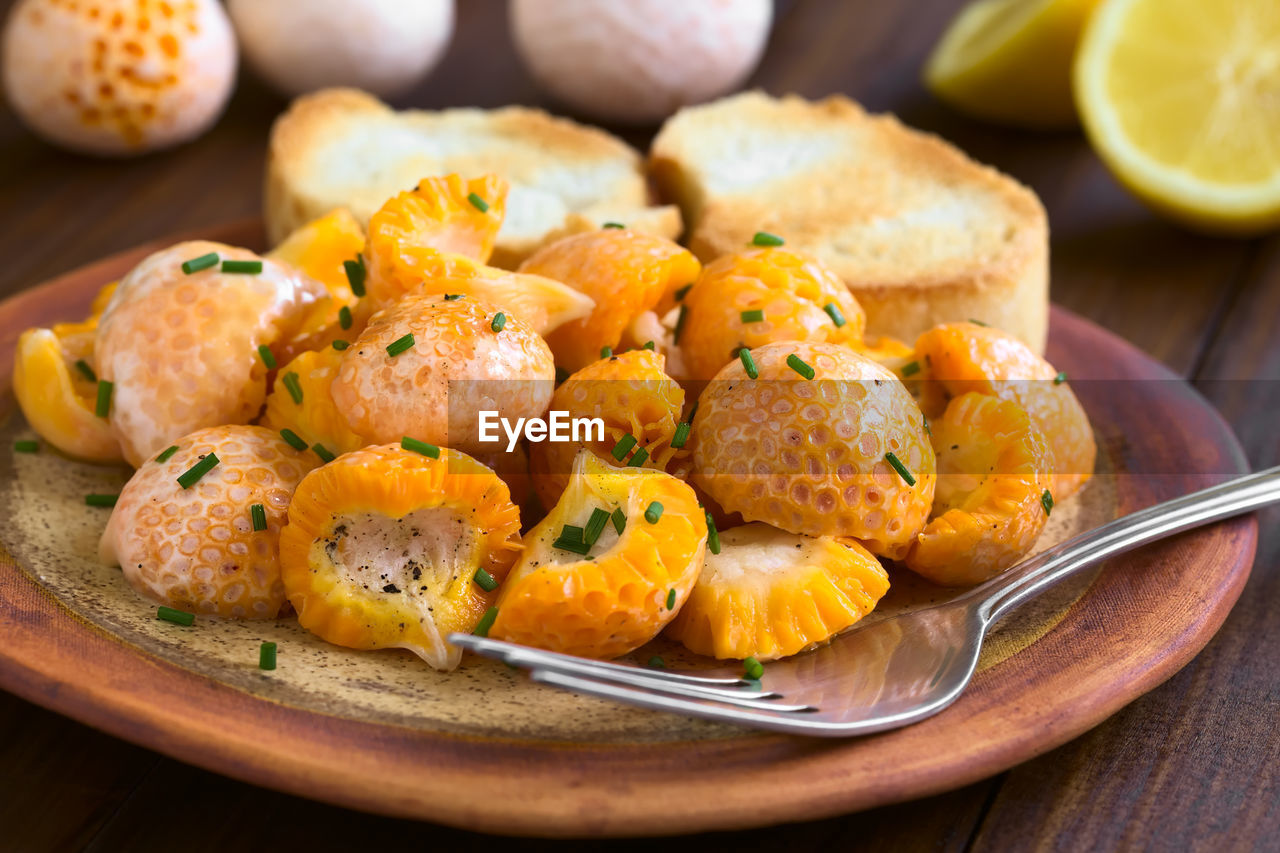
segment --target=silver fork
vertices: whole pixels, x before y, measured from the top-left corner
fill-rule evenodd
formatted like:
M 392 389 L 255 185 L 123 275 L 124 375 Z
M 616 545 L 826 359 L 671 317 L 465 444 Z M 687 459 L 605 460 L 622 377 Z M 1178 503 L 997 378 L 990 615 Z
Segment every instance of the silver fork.
M 1125 516 L 1039 553 L 1009 571 L 946 602 L 854 628 L 819 650 L 769 664 L 763 684 L 726 674 L 694 675 L 573 657 L 468 634 L 450 634 L 450 643 L 530 670 L 534 681 L 638 706 L 788 733 L 834 737 L 867 734 L 909 725 L 940 712 L 959 696 L 974 675 L 985 633 L 1004 615 L 1068 576 L 1099 561 L 1190 528 L 1242 514 L 1280 500 L 1280 466 L 1232 480 Z

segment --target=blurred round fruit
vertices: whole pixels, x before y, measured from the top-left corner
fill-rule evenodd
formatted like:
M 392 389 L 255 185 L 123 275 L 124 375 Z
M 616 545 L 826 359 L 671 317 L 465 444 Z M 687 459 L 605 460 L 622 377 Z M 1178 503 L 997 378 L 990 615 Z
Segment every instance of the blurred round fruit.
M 454 0 L 237 0 L 228 0 L 228 7 L 247 60 L 255 71 L 283 94 L 296 95 L 330 86 L 351 86 L 387 98 L 404 92 L 432 71 L 450 42 L 454 26 Z
M 754 379 L 741 359 L 724 367 L 701 395 L 692 430 L 695 481 L 729 512 L 739 512 L 746 521 L 762 521 L 789 532 L 813 536 L 855 537 L 874 554 L 900 559 L 924 525 L 932 504 L 935 482 L 935 458 L 919 407 L 904 386 L 887 369 L 841 345 L 799 342 L 770 344 L 749 352 Z
M 772 16 L 771 0 L 681 0 L 678 4 L 661 0 L 513 0 L 510 7 L 512 31 L 518 50 L 535 79 L 558 99 L 596 118 L 633 123 L 656 122 L 683 106 L 712 99 L 739 86 L 757 66 L 769 33 Z
M 38 134 L 61 146 L 91 154 L 128 155 L 166 147 L 195 138 L 213 124 L 222 111 L 234 85 L 237 60 L 236 44 L 229 21 L 218 0 L 194 0 L 151 7 L 131 0 L 99 0 L 79 3 L 54 0 L 20 0 L 10 11 L 3 37 L 3 78 L 7 100 L 19 117 Z
M 1209 231 L 1248 234 L 1280 226 L 1280 62 L 1280 7 L 1272 0 L 1105 0 L 1090 20 L 1083 37 L 1074 70 L 1075 92 L 1083 123 L 1094 148 L 1120 180 L 1153 207 L 1190 226 Z
M 965 7 L 952 22 L 925 65 L 925 81 L 934 94 L 962 112 L 991 121 L 1032 128 L 1073 127 L 1078 121 L 1072 96 L 1071 68 L 1081 31 L 1098 0 L 978 0 Z
M 279 535 L 296 485 L 318 460 L 313 454 L 296 451 L 275 433 L 258 426 L 220 426 L 199 430 L 175 441 L 175 450 L 144 462 L 123 489 L 100 542 L 100 555 L 106 563 L 120 566 L 133 589 L 159 602 L 188 612 L 238 618 L 275 618 L 286 601 L 280 572 Z M 216 456 L 216 463 L 189 483 L 186 478 Z

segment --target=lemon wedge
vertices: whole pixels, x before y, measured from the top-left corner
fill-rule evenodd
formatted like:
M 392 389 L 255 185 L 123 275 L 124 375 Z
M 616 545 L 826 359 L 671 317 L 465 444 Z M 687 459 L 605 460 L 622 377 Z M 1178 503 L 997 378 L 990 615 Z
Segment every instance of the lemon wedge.
M 1087 24 L 1073 72 L 1080 114 L 1093 146 L 1119 179 L 1154 207 L 1194 227 L 1226 233 L 1254 233 L 1280 224 L 1280 5 L 1274 0 L 1106 0 Z
M 1071 92 L 1072 61 L 1083 25 L 1098 0 L 979 0 L 965 7 L 950 25 L 925 66 L 925 82 L 934 94 L 962 112 L 997 122 L 1032 128 L 1072 127 L 1078 122 Z

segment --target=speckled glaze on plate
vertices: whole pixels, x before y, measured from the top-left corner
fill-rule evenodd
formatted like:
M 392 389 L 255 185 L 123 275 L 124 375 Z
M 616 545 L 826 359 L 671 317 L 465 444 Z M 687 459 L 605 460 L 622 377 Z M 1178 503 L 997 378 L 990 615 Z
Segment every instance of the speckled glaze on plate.
M 1166 678 L 1200 649 L 1221 622 L 1247 576 L 1256 534 L 1252 520 L 1233 521 L 1156 546 L 1073 581 L 1008 619 L 991 637 L 973 687 L 949 711 L 909 729 L 851 741 L 807 741 L 629 708 L 542 687 L 494 661 L 468 658 L 456 673 L 436 673 L 406 651 L 357 652 L 327 645 L 288 620 L 268 623 L 199 619 L 190 629 L 155 620 L 155 605 L 133 593 L 118 570 L 97 563 L 96 542 L 110 510 L 84 506 L 83 494 L 118 490 L 129 471 L 83 465 L 52 454 L 14 454 L 11 443 L 31 434 L 9 397 L 0 450 L 0 502 L 8 519 L 0 537 L 0 684 L 33 700 L 177 757 L 252 781 L 365 809 L 494 831 L 565 835 L 653 834 L 806 819 L 943 790 L 989 774 L 1064 742 Z M 1042 547 L 1123 513 L 1242 469 L 1237 446 L 1222 421 L 1180 381 L 1152 381 L 1150 400 L 1092 399 L 1081 383 L 1104 450 L 1100 473 L 1079 497 L 1055 510 Z M 99 285 L 122 273 L 152 246 L 71 273 L 0 305 L 0 370 L 11 373 L 13 342 L 23 327 L 78 317 Z M 1171 380 L 1165 369 L 1085 321 L 1055 309 L 1050 359 L 1077 378 Z M 875 619 L 949 594 L 899 572 Z M 1145 430 L 1154 405 L 1185 429 L 1139 447 L 1123 438 Z M 211 229 L 203 236 L 252 247 L 262 241 L 256 222 Z M 662 654 L 672 666 L 714 667 L 661 640 L 634 655 Z M 257 670 L 258 644 L 266 639 L 279 644 L 279 669 Z M 1193 458 L 1178 474 L 1134 475 L 1125 472 L 1166 470 L 1160 460 Z M 496 814 L 483 806 L 505 796 L 513 803 Z

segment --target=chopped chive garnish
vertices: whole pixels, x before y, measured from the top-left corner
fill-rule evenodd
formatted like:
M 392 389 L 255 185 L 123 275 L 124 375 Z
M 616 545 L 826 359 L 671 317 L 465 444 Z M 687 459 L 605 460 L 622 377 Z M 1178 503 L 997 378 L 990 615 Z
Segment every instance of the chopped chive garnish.
M 827 303 L 823 309 L 830 317 L 836 327 L 842 327 L 847 322 L 840 308 L 834 303 Z
M 269 370 L 277 367 L 276 359 L 270 349 L 265 345 L 259 345 L 257 351 L 262 362 Z
M 308 448 L 307 442 L 290 429 L 286 428 L 279 431 L 281 437 L 296 450 L 302 451 Z
M 491 329 L 495 332 L 501 332 L 505 326 L 507 319 L 504 313 L 499 312 L 495 314 L 491 322 Z
M 666 599 L 666 610 L 673 610 L 676 602 L 677 596 L 676 590 L 673 588 L 669 590 Z
M 562 383 L 569 378 L 570 374 L 565 368 L 558 366 L 555 369 L 555 383 L 558 385 Z
M 19 440 L 14 442 L 14 451 L 24 453 L 37 453 L 40 447 L 39 442 L 35 440 Z
M 626 516 L 620 508 L 616 508 L 611 515 L 611 519 L 617 533 L 621 535 L 625 529 L 626 521 Z
M 402 449 L 420 454 L 429 458 L 440 459 L 440 447 L 406 436 L 402 438 L 401 445 Z
M 338 317 L 340 326 L 342 329 L 346 330 L 351 328 L 353 321 L 352 315 L 349 307 L 344 305 L 340 308 Z
M 653 656 L 648 660 L 647 665 L 650 668 L 660 669 L 665 667 L 665 662 L 663 658 L 659 656 Z
M 340 339 L 335 339 L 331 344 L 334 350 L 343 351 L 347 349 L 350 345 L 348 341 Z
M 180 448 L 176 445 L 172 445 L 160 453 L 155 459 L 156 463 L 163 463 L 169 460 Z
M 471 205 L 481 212 L 488 212 L 490 205 L 480 196 L 476 193 L 472 192 L 468 194 L 467 198 Z
M 636 443 L 635 437 L 628 433 L 619 440 L 610 453 L 616 461 L 621 461 L 625 458 L 627 454 Z
M 1046 516 L 1050 515 L 1054 505 L 1054 500 L 1049 490 L 1045 490 L 1041 496 L 1041 503 L 1046 513 Z
M 300 383 L 299 375 L 295 372 L 291 371 L 284 375 L 281 381 L 296 404 L 301 404 L 303 400 L 303 392 Z
M 260 274 L 263 269 L 263 263 L 259 260 L 223 260 L 221 266 L 221 272 L 235 274 Z
M 970 318 L 968 321 L 972 324 L 982 327 L 989 327 L 987 323 L 977 319 Z
M 897 456 L 892 452 L 887 452 L 884 457 L 887 462 L 891 465 L 908 486 L 913 486 L 917 483 L 915 478 Z
M 1061 384 L 1068 379 L 1066 371 L 1057 373 L 1053 381 L 1055 385 Z
M 253 531 L 263 531 L 267 530 L 267 521 L 264 504 L 256 503 L 250 506 L 250 514 Z
M 399 355 L 414 347 L 415 343 L 415 339 L 413 333 L 408 333 L 394 341 L 385 347 L 388 356 L 394 357 Z
M 157 608 L 157 618 L 163 620 L 176 624 L 187 626 L 191 626 L 194 622 L 194 614 L 162 605 Z
M 712 554 L 719 554 L 721 549 L 718 533 L 714 520 L 709 512 L 704 510 L 705 519 L 708 530 L 708 547 Z
M 757 658 L 752 656 L 747 658 L 743 662 L 745 676 L 750 679 L 758 680 L 762 677 L 764 670 L 763 666 Z
M 177 481 L 183 489 L 188 489 L 196 483 L 206 474 L 219 464 L 219 460 L 215 453 L 211 452 L 201 458 L 190 468 L 178 477 Z
M 751 243 L 756 246 L 767 247 L 780 246 L 784 244 L 783 238 L 768 232 L 759 231 L 754 234 Z
M 610 520 L 610 515 L 608 511 L 598 508 L 593 508 L 592 513 L 584 529 L 583 539 L 586 544 L 590 546 L 594 545 Z
M 922 425 L 924 430 L 927 435 L 932 436 L 931 427 L 929 422 L 926 416 L 922 416 Z
M 498 614 L 498 609 L 495 605 L 486 610 L 474 629 L 473 634 L 482 637 L 487 637 L 488 633 L 496 619 Z
M 904 365 L 901 370 L 902 376 L 906 377 L 911 376 L 921 371 L 920 365 L 918 361 L 911 361 Z
M 473 581 L 485 591 L 493 591 L 498 588 L 499 584 L 495 578 L 483 568 L 478 568 L 473 576 Z
M 671 448 L 683 448 L 687 442 L 691 429 L 691 424 L 688 422 L 680 422 L 677 426 L 675 433 L 670 443 Z
M 815 376 L 814 368 L 807 363 L 797 355 L 793 353 L 789 355 L 786 361 L 787 365 L 794 371 L 807 380 L 812 380 Z
M 673 334 L 673 343 L 677 345 L 680 343 L 680 340 L 687 316 L 687 306 L 681 303 L 679 312 Z
M 651 524 L 656 524 L 662 516 L 664 508 L 661 502 L 654 501 L 649 504 L 644 513 L 645 520 Z
M 104 380 L 99 380 L 97 386 L 97 392 L 95 408 L 95 413 L 98 418 L 106 418 L 109 416 L 112 398 L 113 386 L 112 382 Z
M 698 409 L 700 404 L 700 400 L 695 399 L 694 403 L 686 419 L 687 422 L 691 424 L 695 418 Z
M 260 644 L 258 669 L 266 671 L 272 671 L 276 669 L 277 663 L 277 644 L 273 642 L 263 642 Z
M 326 463 L 332 462 L 337 457 L 321 443 L 316 443 L 311 446 L 311 450 Z
M 358 254 L 355 260 L 343 260 L 344 271 L 353 295 L 358 298 L 363 298 L 366 294 L 365 282 L 367 273 L 362 256 Z
M 184 273 L 188 275 L 213 266 L 218 263 L 219 257 L 217 253 L 209 253 L 190 259 L 182 263 L 181 267 Z
M 77 369 L 88 381 L 93 382 L 97 381 L 96 373 L 86 360 L 82 359 L 78 359 L 74 364 Z
M 602 228 L 607 229 L 624 229 L 625 225 L 621 223 L 617 222 L 610 221 L 602 224 Z
M 600 351 L 600 360 L 606 360 L 611 358 L 613 354 L 612 348 L 608 346 L 603 346 Z
M 464 294 L 444 294 L 444 301 L 455 301 L 459 300 L 463 298 Z
M 573 525 L 564 525 L 557 538 L 553 543 L 552 547 L 584 555 L 588 554 L 591 546 L 584 539 L 584 529 Z
M 690 283 L 678 289 L 674 293 L 674 297 L 677 302 L 680 302 L 684 300 L 686 296 L 693 286 L 694 284 Z
M 114 507 L 118 501 L 119 495 L 113 494 L 87 494 L 85 497 L 85 505 L 93 507 Z
M 762 309 L 755 309 L 740 312 L 740 318 L 743 323 L 749 323 L 762 322 L 764 318 L 764 313 Z
M 642 349 L 648 350 L 652 351 L 656 349 L 656 344 L 653 340 L 649 340 L 643 345 Z
M 757 367 L 749 350 L 745 347 L 740 349 L 738 354 L 742 364 L 749 378 L 753 379 L 757 379 L 759 374 Z
M 638 447 L 627 463 L 627 467 L 641 467 L 649 457 L 648 451 L 643 447 Z

